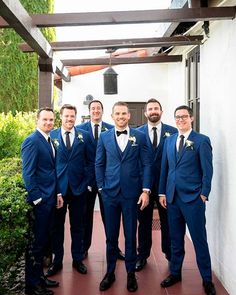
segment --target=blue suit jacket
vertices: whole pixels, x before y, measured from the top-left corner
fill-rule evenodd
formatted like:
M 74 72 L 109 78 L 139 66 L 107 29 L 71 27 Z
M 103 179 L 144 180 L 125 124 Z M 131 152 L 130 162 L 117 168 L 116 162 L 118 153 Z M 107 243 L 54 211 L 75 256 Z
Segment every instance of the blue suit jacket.
M 159 144 L 156 149 L 153 146 L 151 141 L 150 140 L 148 129 L 148 124 L 143 125 L 136 129 L 145 133 L 148 146 L 149 146 L 149 151 L 152 161 L 152 184 L 151 191 L 153 191 L 158 192 L 161 164 L 162 155 L 164 143 L 166 138 L 171 135 L 178 132 L 176 128 L 166 124 L 160 123 L 162 124 L 161 131 L 161 135 Z
M 44 137 L 38 130 L 34 132 L 25 139 L 22 145 L 22 162 L 23 178 L 27 192 L 28 192 L 27 200 L 30 204 L 35 200 L 42 198 L 42 202 L 53 203 L 55 202 L 56 190 L 56 178 L 55 161 L 53 155 L 52 149 L 49 144 Z
M 118 146 L 115 135 L 115 129 L 113 128 L 101 134 L 98 143 L 96 155 L 95 169 L 98 188 L 102 188 L 103 194 L 103 198 L 108 197 L 116 197 L 120 192 L 127 198 L 138 198 L 143 188 L 151 189 L 151 161 L 148 150 L 145 134 L 137 130 L 130 128 L 130 136 L 126 147 L 123 153 L 121 151 Z M 142 165 L 138 165 L 140 160 Z
M 175 192 L 176 191 L 183 202 L 191 202 L 202 194 L 206 197 L 208 197 L 211 189 L 211 182 L 213 173 L 212 158 L 212 149 L 210 139 L 206 136 L 192 131 L 187 140 L 193 143 L 189 146 L 185 145 L 180 155 L 177 154 L 176 147 L 176 142 L 178 134 L 173 135 L 166 140 L 163 152 L 160 181 L 159 194 L 166 194 L 167 202 L 171 203 L 173 200 Z
M 91 183 L 94 177 L 94 150 L 92 147 L 92 141 L 90 135 L 86 131 L 79 129 L 75 129 L 75 138 L 72 145 L 71 150 L 68 151 L 64 143 L 61 133 L 61 128 L 51 131 L 50 135 L 54 144 L 56 151 L 56 168 L 58 184 L 58 193 L 62 193 L 62 195 L 66 195 L 67 189 L 69 184 L 74 195 L 79 195 L 87 190 L 87 186 L 91 185 Z
M 90 135 L 92 139 L 94 151 L 94 163 L 95 161 L 95 157 L 96 153 L 97 143 L 99 141 L 95 140 L 95 139 L 93 135 L 93 131 L 91 126 L 91 122 L 89 121 L 82 124 L 76 126 L 76 128 L 79 128 L 84 130 L 88 132 L 89 132 Z M 101 132 L 102 133 L 114 127 L 113 125 L 107 123 L 102 121 L 102 125 Z M 96 181 L 95 176 L 92 183 L 92 187 L 96 187 Z M 95 165 L 94 167 L 94 175 L 95 173 Z

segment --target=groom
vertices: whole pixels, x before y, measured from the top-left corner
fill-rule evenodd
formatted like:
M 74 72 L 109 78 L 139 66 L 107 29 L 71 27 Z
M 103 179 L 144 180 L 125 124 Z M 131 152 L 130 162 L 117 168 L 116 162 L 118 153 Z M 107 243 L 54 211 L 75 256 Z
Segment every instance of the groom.
M 139 203 L 141 211 L 148 205 L 151 182 L 151 162 L 147 144 L 145 134 L 128 126 L 130 116 L 130 112 L 127 104 L 123 102 L 118 102 L 114 104 L 112 111 L 112 117 L 116 127 L 101 134 L 98 142 L 95 165 L 97 184 L 98 188 L 101 193 L 104 207 L 105 215 L 107 246 L 106 252 L 107 256 L 107 272 L 100 284 L 100 291 L 104 291 L 111 287 L 115 279 L 115 270 L 117 255 L 118 240 L 120 225 L 120 219 L 122 215 L 125 238 L 125 262 L 127 273 L 127 288 L 129 292 L 134 292 L 139 288 L 135 276 L 136 252 L 137 206 Z

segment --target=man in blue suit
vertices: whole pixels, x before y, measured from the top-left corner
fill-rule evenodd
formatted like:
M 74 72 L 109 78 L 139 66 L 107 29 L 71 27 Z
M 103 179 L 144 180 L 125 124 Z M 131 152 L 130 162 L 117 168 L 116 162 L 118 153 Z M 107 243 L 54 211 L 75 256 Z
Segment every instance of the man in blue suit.
M 56 287 L 60 284 L 55 281 L 48 280 L 44 275 L 43 270 L 43 264 L 44 248 L 47 244 L 49 237 L 49 229 L 51 225 L 53 213 L 56 203 L 58 208 L 62 207 L 63 201 L 59 196 L 57 201 L 56 198 L 56 175 L 54 155 L 55 151 L 50 141 L 49 133 L 52 129 L 54 125 L 54 114 L 52 109 L 48 108 L 43 108 L 38 110 L 37 115 L 37 130 L 26 138 L 22 145 L 22 163 L 23 177 L 26 189 L 28 193 L 27 197 L 27 201 L 32 207 L 30 222 L 30 227 L 29 242 L 26 253 L 25 281 L 25 293 L 29 295 L 50 295 L 54 292 L 45 287 Z
M 88 109 L 89 107 L 90 121 L 81 124 L 76 127 L 86 131 L 90 133 L 93 143 L 94 153 L 96 153 L 98 139 L 101 133 L 110 129 L 114 127 L 114 126 L 103 121 L 102 122 L 103 110 L 103 105 L 101 101 L 97 100 L 92 100 L 89 104 Z M 101 195 L 98 190 L 96 183 L 96 178 L 94 178 L 86 200 L 85 230 L 84 243 L 84 257 L 86 258 L 88 254 L 88 251 L 91 245 L 92 237 L 93 225 L 93 221 L 94 209 L 96 197 L 98 194 L 101 215 L 103 223 L 105 229 L 104 212 Z M 124 260 L 124 255 L 119 248 L 118 251 L 118 259 Z
M 100 135 L 97 149 L 95 167 L 96 173 L 97 185 L 102 195 L 105 214 L 107 245 L 106 254 L 107 252 L 107 272 L 100 284 L 100 291 L 104 291 L 111 287 L 115 279 L 115 270 L 117 255 L 118 240 L 120 225 L 120 219 L 122 215 L 125 238 L 125 262 L 127 273 L 127 287 L 128 291 L 133 292 L 137 290 L 138 286 L 135 276 L 136 252 L 137 207 L 138 203 L 142 211 L 148 205 L 151 182 L 151 158 L 150 160 L 145 134 L 128 126 L 130 115 L 129 109 L 127 104 L 123 102 L 116 102 L 112 109 L 112 117 L 116 127 Z
M 147 263 L 147 259 L 150 255 L 152 243 L 152 224 L 154 203 L 156 203 L 159 213 L 161 228 L 161 243 L 162 251 L 170 262 L 171 251 L 170 246 L 169 228 L 168 227 L 167 210 L 160 205 L 159 201 L 158 192 L 161 163 L 162 153 L 165 140 L 167 137 L 177 132 L 177 129 L 171 126 L 162 123 L 161 119 L 163 111 L 160 102 L 153 98 L 150 98 L 145 105 L 145 116 L 148 122 L 144 125 L 138 128 L 138 129 L 146 134 L 146 138 L 149 148 L 152 160 L 152 183 L 149 204 L 144 210 L 138 212 L 138 219 L 139 223 L 138 228 L 138 256 L 136 266 L 136 271 L 142 270 Z
M 80 274 L 87 274 L 87 267 L 82 263 L 84 250 L 83 246 L 84 232 L 84 218 L 88 186 L 91 186 L 94 176 L 94 152 L 92 146 L 92 141 L 88 132 L 74 127 L 77 112 L 76 107 L 66 104 L 61 107 L 60 114 L 62 124 L 61 128 L 54 130 L 50 133 L 56 152 L 56 168 L 58 187 L 56 192 L 64 198 L 64 203 L 61 209 L 56 211 L 52 235 L 52 248 L 54 255 L 54 259 L 52 265 L 48 268 L 47 276 L 53 275 L 62 269 L 63 265 L 64 245 L 64 226 L 67 209 L 69 208 L 71 240 L 71 252 L 73 261 L 72 265 Z
M 94 150 L 94 154 L 96 154 L 96 151 L 98 139 L 101 133 L 106 131 L 114 127 L 114 126 L 103 121 L 102 122 L 103 110 L 103 105 L 101 101 L 97 100 L 94 100 L 90 102 L 88 107 L 90 116 L 90 121 L 81 124 L 76 127 L 87 131 L 91 136 Z M 84 246 L 84 258 L 86 258 L 88 254 L 88 251 L 91 245 L 92 239 L 93 223 L 94 209 L 96 197 L 98 194 L 101 215 L 103 224 L 105 229 L 104 210 L 101 195 L 98 190 L 96 182 L 96 178 L 94 178 L 92 183 L 92 187 L 88 190 L 87 194 L 86 203 L 85 225 Z M 124 255 L 118 247 L 118 259 L 124 260 Z
M 191 236 L 196 254 L 197 263 L 203 282 L 203 286 L 206 294 L 211 295 L 217 294 L 216 293 L 212 279 L 211 261 L 208 247 L 206 230 L 205 225 L 206 221 L 205 214 L 205 203 L 208 199 L 211 188 L 211 182 L 213 173 L 212 160 L 212 149 L 209 137 L 192 130 L 193 113 L 191 108 L 185 105 L 176 108 L 174 115 L 175 115 L 176 125 L 178 129 L 178 133 L 170 137 L 166 140 L 163 153 L 161 171 L 159 191 L 161 205 L 165 208 L 167 207 L 171 241 L 171 252 L 170 275 L 160 283 L 162 287 L 169 287 L 182 280 L 181 271 L 185 252 L 184 247 L 184 238 L 187 224 Z

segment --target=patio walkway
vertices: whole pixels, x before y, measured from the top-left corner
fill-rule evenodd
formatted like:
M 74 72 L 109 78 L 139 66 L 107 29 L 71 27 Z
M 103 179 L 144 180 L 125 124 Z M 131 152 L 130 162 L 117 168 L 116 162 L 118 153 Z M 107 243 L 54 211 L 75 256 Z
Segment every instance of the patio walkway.
M 100 216 L 100 212 L 95 211 L 94 216 L 94 234 L 92 247 L 90 249 L 88 257 L 84 262 L 88 269 L 88 274 L 84 275 L 77 273 L 72 267 L 72 262 L 70 254 L 70 241 L 68 223 L 67 224 L 64 262 L 63 266 L 63 270 L 52 278 L 53 279 L 60 281 L 60 287 L 54 289 L 56 295 L 95 295 L 99 294 L 112 295 L 130 295 L 126 288 L 126 275 L 125 266 L 123 261 L 118 261 L 116 269 L 116 281 L 110 289 L 104 292 L 99 292 L 99 284 L 106 271 L 105 246 L 105 237 L 103 227 Z M 153 230 L 153 244 L 151 256 L 148 260 L 146 267 L 140 272 L 136 273 L 139 287 L 138 291 L 133 294 L 140 295 L 197 295 L 205 295 L 202 285 L 201 278 L 198 271 L 195 260 L 195 256 L 192 244 L 188 238 L 186 238 L 186 253 L 182 275 L 183 281 L 167 289 L 160 288 L 160 283 L 168 274 L 168 267 L 167 262 L 160 250 L 160 230 Z M 218 279 L 214 275 L 213 280 L 215 284 L 218 295 L 226 295 L 228 294 Z M 123 233 L 120 236 L 120 248 L 124 249 Z

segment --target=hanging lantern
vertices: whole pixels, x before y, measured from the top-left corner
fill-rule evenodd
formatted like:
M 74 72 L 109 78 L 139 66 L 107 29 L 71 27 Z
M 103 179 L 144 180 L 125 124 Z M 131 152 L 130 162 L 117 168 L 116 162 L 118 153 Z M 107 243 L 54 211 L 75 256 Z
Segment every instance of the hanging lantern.
M 116 94 L 118 93 L 117 84 L 117 78 L 118 74 L 114 71 L 111 65 L 111 55 L 115 50 L 116 49 L 110 48 L 108 50 L 107 48 L 107 53 L 109 53 L 110 55 L 109 68 L 105 71 L 103 75 L 104 75 L 104 94 Z
M 104 73 L 104 94 L 116 94 L 118 93 L 117 88 L 117 78 L 118 74 L 114 71 L 112 67 L 109 67 Z

